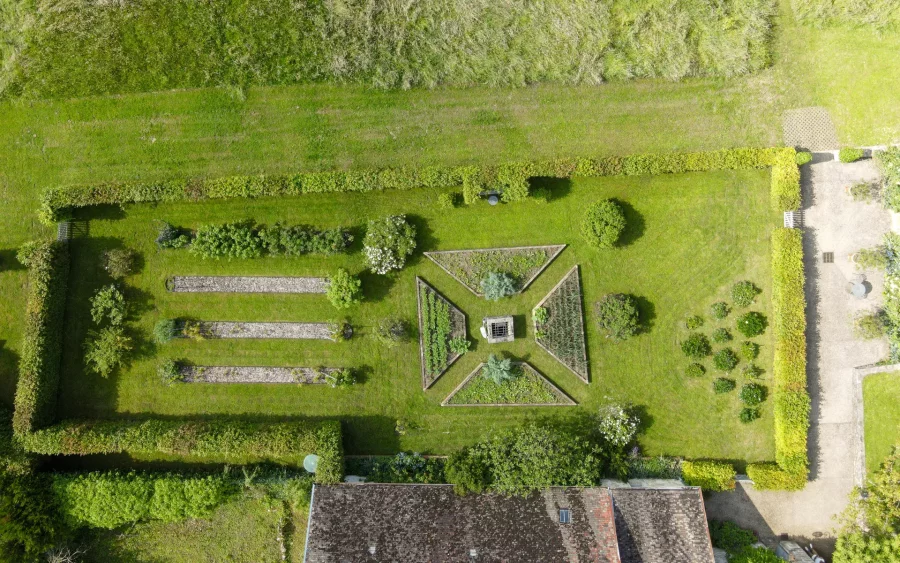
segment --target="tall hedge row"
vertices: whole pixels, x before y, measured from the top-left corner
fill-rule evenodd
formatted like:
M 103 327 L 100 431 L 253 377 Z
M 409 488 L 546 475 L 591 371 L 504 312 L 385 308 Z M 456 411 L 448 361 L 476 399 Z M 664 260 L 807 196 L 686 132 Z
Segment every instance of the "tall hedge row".
M 18 436 L 52 422 L 55 409 L 59 376 L 69 259 L 68 249 L 65 243 L 48 241 L 30 245 L 28 255 L 29 274 L 24 323 L 24 334 L 19 365 L 19 373 L 14 403 L 13 429 Z
M 438 166 L 302 173 L 287 175 L 236 176 L 211 179 L 198 178 L 151 182 L 126 182 L 52 188 L 43 193 L 40 215 L 44 222 L 53 223 L 72 209 L 93 205 L 272 196 L 293 196 L 310 193 L 345 192 L 362 192 L 396 189 L 463 187 L 465 201 L 470 204 L 485 190 L 499 190 L 505 202 L 518 201 L 528 197 L 529 179 L 539 177 L 555 178 L 645 175 L 717 170 L 740 170 L 772 168 L 771 188 L 773 205 L 779 210 L 798 209 L 800 201 L 799 173 L 793 148 L 739 148 L 701 152 L 654 154 L 592 158 L 578 157 L 483 166 Z
M 805 486 L 808 474 L 807 435 L 809 424 L 810 401 L 806 386 L 806 329 L 802 235 L 800 230 L 779 228 L 774 231 L 772 237 L 773 261 L 773 326 L 775 338 L 774 385 L 773 389 L 775 425 L 776 463 L 751 464 L 748 468 L 748 475 L 759 489 L 799 490 Z
M 232 463 L 267 462 L 299 466 L 308 454 L 316 454 L 321 458 L 315 478 L 322 483 L 337 483 L 343 479 L 343 452 L 340 423 L 336 421 L 273 422 L 269 423 L 226 420 L 194 421 L 153 419 L 149 420 L 82 421 L 68 420 L 21 437 L 22 444 L 29 452 L 46 455 L 78 455 L 124 453 L 143 456 L 170 456 L 212 462 Z

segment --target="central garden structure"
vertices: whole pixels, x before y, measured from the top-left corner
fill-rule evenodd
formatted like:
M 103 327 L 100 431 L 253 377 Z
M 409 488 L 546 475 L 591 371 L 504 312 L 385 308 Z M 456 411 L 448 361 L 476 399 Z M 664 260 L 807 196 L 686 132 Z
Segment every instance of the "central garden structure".
M 249 178 L 59 189 L 48 192 L 41 214 L 50 219 L 67 209 L 90 233 L 66 242 L 71 272 L 66 276 L 58 394 L 51 391 L 52 414 L 33 426 L 25 443 L 37 453 L 75 453 L 68 436 L 107 432 L 102 423 L 74 423 L 79 427 L 38 429 L 58 421 L 134 420 L 149 423 L 236 417 L 270 428 L 300 420 L 319 425 L 339 421 L 347 454 L 386 454 L 408 449 L 441 455 L 473 442 L 492 429 L 516 426 L 537 416 L 568 420 L 595 411 L 609 397 L 636 405 L 645 424 L 640 439 L 644 454 L 781 463 L 800 450 L 796 432 L 772 416 L 788 390 L 801 404 L 805 396 L 805 359 L 796 356 L 797 308 L 802 322 L 802 293 L 796 302 L 798 239 L 780 227 L 782 211 L 799 205 L 799 184 L 793 149 L 739 149 L 732 151 L 527 164 L 474 172 L 468 169 L 312 174 L 284 179 Z M 106 379 L 86 370 L 82 345 L 91 328 L 90 296 L 110 281 L 100 262 L 105 252 L 126 246 L 140 255 L 138 270 L 125 280 L 131 309 L 127 323 L 134 334 L 148 337 L 159 320 L 169 318 L 248 323 L 348 323 L 354 328 L 351 339 L 177 339 L 164 345 L 140 344 L 126 367 Z M 774 397 L 760 406 L 761 419 L 745 425 L 736 417 L 738 397 L 711 393 L 708 380 L 686 377 L 680 344 L 685 316 L 727 298 L 733 282 L 752 278 L 761 291 L 756 309 L 772 320 L 773 328 L 757 339 L 762 351 L 757 362 Z M 155 242 L 160 220 L 192 230 L 212 218 L 219 222 L 246 220 L 345 229 L 357 235 L 348 252 L 331 255 L 270 256 L 248 259 L 199 260 L 185 249 L 160 251 Z M 448 408 L 441 405 L 491 354 L 500 353 L 524 364 L 566 408 L 527 407 Z M 454 250 L 553 247 L 533 277 L 530 268 L 512 295 L 490 302 L 433 257 Z M 174 280 L 224 276 L 326 279 L 339 267 L 359 274 L 364 299 L 344 311 L 336 311 L 321 293 L 321 284 L 304 293 L 262 292 L 170 291 Z M 313 372 L 300 372 L 293 385 L 216 383 L 234 374 L 221 372 L 206 383 L 165 384 L 157 375 L 157 364 L 166 357 L 198 366 L 349 368 L 359 375 L 356 386 L 307 385 Z M 464 355 L 449 354 L 440 368 L 426 374 L 424 349 L 416 337 L 391 348 L 372 337 L 380 320 L 395 315 L 412 327 L 423 323 L 423 295 L 451 312 L 450 333 L 467 335 L 472 345 Z M 369 219 L 402 214 L 416 230 L 416 249 L 402 269 L 384 276 L 366 271 L 359 241 Z M 628 223 L 616 248 L 597 250 L 582 240 L 578 219 L 594 201 L 610 198 L 620 203 Z M 593 304 L 609 292 L 634 295 L 643 329 L 622 343 L 606 337 L 593 319 Z M 575 330 L 572 324 L 542 327 L 540 336 L 531 317 L 537 304 L 579 312 L 584 337 L 562 352 L 552 339 Z M 120 433 L 83 453 L 129 451 L 141 460 L 179 455 L 178 447 L 127 448 L 130 437 Z M 515 340 L 491 345 L 477 337 L 483 317 L 513 314 Z M 504 205 L 490 206 L 475 196 L 494 181 L 502 186 Z M 465 202 L 450 209 L 438 205 L 439 195 L 461 191 Z M 779 260 L 789 262 L 790 276 L 777 272 Z M 16 409 L 28 400 L 21 383 Z M 794 379 L 782 387 L 779 377 L 788 371 Z M 278 376 L 289 383 L 291 371 Z M 759 467 L 775 473 L 775 464 Z M 805 464 L 805 421 L 802 436 Z

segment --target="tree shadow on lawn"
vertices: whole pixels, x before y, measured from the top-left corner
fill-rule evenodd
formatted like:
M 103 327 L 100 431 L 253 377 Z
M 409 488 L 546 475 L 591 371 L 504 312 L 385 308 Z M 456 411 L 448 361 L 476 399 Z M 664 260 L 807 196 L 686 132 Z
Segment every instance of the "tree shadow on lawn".
M 549 202 L 563 198 L 571 192 L 572 186 L 572 182 L 570 178 L 538 177 L 532 177 L 529 181 L 529 190 L 532 194 L 536 189 L 547 189 L 550 193 Z
M 26 270 L 25 266 L 20 263 L 16 257 L 17 249 L 5 249 L 0 251 L 0 272 Z
M 0 341 L 0 404 L 12 407 L 17 379 L 19 356 L 14 352 L 6 347 L 6 341 Z
M 405 219 L 416 228 L 416 251 L 409 257 L 406 267 L 418 265 L 422 260 L 427 260 L 422 253 L 426 251 L 434 250 L 437 246 L 439 240 L 435 237 L 434 232 L 423 217 L 413 214 L 408 214 Z
M 643 296 L 632 295 L 638 309 L 639 321 L 639 325 L 638 334 L 643 334 L 651 332 L 657 318 L 655 305 L 650 300 Z
M 387 297 L 396 281 L 396 276 L 391 274 L 386 275 L 374 273 L 367 269 L 359 273 L 358 277 L 362 283 L 362 290 L 364 298 L 364 302 L 377 302 L 381 301 Z
M 102 220 L 121 220 L 126 218 L 127 214 L 123 206 L 115 204 L 104 204 L 100 205 L 93 205 L 77 209 L 74 214 L 75 220 L 79 221 Z
M 639 212 L 628 202 L 618 199 L 613 199 L 622 209 L 626 221 L 626 225 L 616 245 L 617 248 L 629 246 L 642 237 L 646 229 L 646 224 L 643 215 Z

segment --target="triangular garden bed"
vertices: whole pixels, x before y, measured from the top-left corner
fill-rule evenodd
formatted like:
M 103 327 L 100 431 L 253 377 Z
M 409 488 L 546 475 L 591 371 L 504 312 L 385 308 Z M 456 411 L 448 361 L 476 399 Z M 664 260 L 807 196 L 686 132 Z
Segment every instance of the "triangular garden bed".
M 422 383 L 424 389 L 428 389 L 460 356 L 450 351 L 449 345 L 450 339 L 466 337 L 466 315 L 452 304 L 431 286 L 416 276 L 417 290 L 419 338 Z
M 546 406 L 573 406 L 578 404 L 526 362 L 513 362 L 512 366 L 522 371 L 518 378 L 499 384 L 484 377 L 482 370 L 484 363 L 479 364 L 476 368 L 440 405 L 444 406 L 521 406 L 525 407 Z
M 562 279 L 534 308 L 544 307 L 549 315 L 547 321 L 541 325 L 535 319 L 535 339 L 538 345 L 546 351 L 586 383 L 589 383 L 589 368 L 586 351 L 581 285 L 578 266 L 576 264 Z
M 451 276 L 478 296 L 482 296 L 481 281 L 486 275 L 493 272 L 510 274 L 515 280 L 518 293 L 527 288 L 534 280 L 562 251 L 566 245 L 538 246 L 458 250 L 426 252 L 424 254 Z

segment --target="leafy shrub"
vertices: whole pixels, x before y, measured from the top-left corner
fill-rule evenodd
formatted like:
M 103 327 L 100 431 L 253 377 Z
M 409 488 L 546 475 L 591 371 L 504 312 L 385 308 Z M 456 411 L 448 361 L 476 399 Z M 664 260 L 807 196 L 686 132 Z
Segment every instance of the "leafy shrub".
M 452 338 L 448 343 L 449 349 L 453 354 L 462 355 L 466 354 L 471 346 L 471 342 L 467 338 L 463 337 Z
M 445 482 L 444 469 L 445 460 L 438 458 L 427 458 L 418 453 L 401 452 L 385 460 L 381 459 L 375 461 L 371 468 L 365 475 L 367 482 L 378 483 L 406 483 L 439 484 Z
M 375 333 L 376 338 L 382 343 L 390 347 L 393 347 L 400 343 L 405 342 L 409 339 L 409 330 L 405 321 L 397 317 L 391 316 L 379 320 L 376 326 Z
M 88 332 L 88 337 L 85 343 L 85 352 L 84 359 L 85 363 L 90 370 L 106 378 L 126 363 L 129 352 L 133 349 L 132 339 L 125 335 L 123 327 L 114 325 L 97 331 Z
M 792 472 L 784 470 L 776 462 L 760 462 L 747 465 L 747 475 L 753 481 L 755 489 L 764 490 L 777 490 L 796 491 L 801 490 L 805 487 L 807 479 L 807 472 Z
M 900 211 L 900 147 L 890 147 L 883 151 L 879 151 L 875 153 L 875 158 L 883 180 L 883 198 L 885 206 L 892 211 Z
M 490 272 L 482 280 L 480 285 L 482 293 L 485 299 L 492 301 L 496 301 L 516 293 L 516 286 L 515 281 L 508 273 Z
M 735 284 L 732 288 L 731 294 L 733 303 L 738 307 L 743 308 L 748 307 L 754 303 L 756 298 L 762 291 L 750 281 L 742 281 Z
M 257 234 L 266 252 L 275 256 L 299 256 L 307 254 L 333 255 L 342 252 L 346 252 L 353 240 L 353 236 L 347 230 L 339 228 L 320 230 L 304 225 L 298 225 L 288 226 L 277 223 L 271 226 L 260 227 Z
M 442 193 L 438 195 L 437 205 L 439 209 L 449 210 L 455 208 L 456 204 L 456 199 L 455 194 L 451 193 Z
M 545 204 L 550 202 L 552 197 L 552 193 L 550 189 L 543 187 L 532 189 L 529 195 L 531 199 L 537 203 Z
M 178 363 L 169 358 L 161 360 L 157 366 L 157 375 L 164 384 L 169 385 L 183 380 L 183 377 L 180 372 Z
M 161 319 L 154 325 L 153 334 L 153 338 L 156 343 L 161 344 L 166 344 L 178 336 L 180 332 L 175 319 Z
M 0 470 L 0 522 L 4 522 L 0 534 L 0 558 L 8 562 L 18 562 L 43 561 L 43 554 L 58 541 L 64 528 L 58 517 L 58 504 L 48 485 L 46 476 L 28 473 L 11 473 Z
M 688 317 L 685 322 L 685 325 L 688 330 L 696 330 L 704 325 L 704 317 L 697 315 L 693 315 L 695 316 Z
M 763 373 L 763 369 L 754 363 L 750 362 L 742 368 L 742 374 L 747 378 L 752 379 L 756 379 L 760 377 Z
M 865 154 L 863 150 L 858 148 L 842 148 L 839 152 L 839 158 L 840 162 L 845 163 L 851 163 L 863 158 L 864 154 Z
M 717 320 L 722 320 L 726 318 L 730 312 L 730 309 L 727 303 L 723 302 L 715 302 L 711 307 L 710 313 L 713 318 Z
M 849 187 L 849 193 L 854 201 L 866 203 L 872 203 L 880 200 L 882 195 L 882 185 L 878 182 L 859 182 Z
M 713 546 L 724 550 L 730 555 L 737 555 L 757 542 L 756 536 L 752 531 L 744 529 L 732 522 L 725 521 L 709 520 L 709 530 Z
M 86 421 L 68 420 L 23 436 L 22 443 L 26 450 L 41 455 L 80 455 L 126 453 L 133 456 L 172 456 L 187 460 L 240 464 L 264 461 L 301 466 L 305 456 L 313 452 L 321 457 L 316 474 L 316 483 L 337 483 L 343 479 L 343 453 L 339 421 L 252 422 L 226 419 L 202 420 L 147 419 L 142 420 Z
M 123 294 L 113 283 L 98 290 L 91 299 L 91 315 L 93 322 L 99 325 L 103 324 L 104 320 L 108 320 L 110 325 L 115 326 L 121 325 L 124 321 L 127 315 L 127 304 Z
M 718 343 L 725 343 L 731 341 L 732 337 L 730 333 L 727 329 L 723 328 L 719 328 L 714 330 L 712 334 L 712 338 L 713 342 Z
M 700 377 L 704 375 L 706 371 L 705 367 L 699 363 L 690 363 L 685 370 L 685 375 L 692 378 Z
M 736 472 L 733 466 L 727 462 L 704 461 L 683 461 L 681 465 L 682 478 L 686 485 L 700 487 L 706 491 L 724 491 L 734 489 Z
M 739 394 L 740 400 L 746 405 L 752 407 L 760 404 L 767 398 L 767 387 L 753 383 L 749 383 L 744 385 L 743 385 Z
M 729 563 L 782 563 L 785 561 L 782 559 L 772 551 L 764 547 L 750 547 L 729 560 Z
M 159 248 L 170 249 L 182 248 L 190 244 L 192 238 L 189 232 L 163 221 L 160 225 L 156 242 Z
M 414 252 L 416 245 L 416 228 L 408 223 L 404 215 L 396 215 L 369 221 L 364 241 L 364 252 L 368 266 L 374 273 L 385 274 L 393 270 L 403 269 L 407 258 Z
M 329 385 L 333 388 L 345 388 L 353 386 L 356 382 L 356 378 L 351 370 L 346 368 L 335 370 L 330 372 L 326 375 L 326 379 Z
M 121 279 L 133 273 L 136 260 L 136 254 L 133 250 L 127 249 L 113 249 L 104 253 L 103 262 L 105 271 L 114 279 Z
M 854 255 L 854 261 L 858 269 L 865 270 L 883 270 L 887 268 L 888 262 L 887 248 L 883 244 L 873 248 L 861 249 Z
M 713 389 L 715 393 L 720 394 L 726 393 L 730 392 L 735 389 L 736 385 L 735 381 L 731 379 L 723 378 L 718 378 L 713 381 Z
M 63 318 L 66 300 L 66 286 L 69 269 L 68 247 L 64 243 L 43 241 L 29 244 L 20 251 L 18 257 L 28 268 L 28 280 L 23 327 L 23 335 L 14 403 L 13 430 L 18 435 L 28 433 L 51 421 L 54 416 L 60 367 L 63 331 Z
M 431 381 L 447 368 L 449 360 L 449 343 L 453 331 L 451 323 L 451 313 L 449 304 L 430 288 L 423 284 L 419 286 L 423 333 L 420 337 L 422 341 L 426 379 L 431 378 Z
M 339 321 L 332 321 L 328 323 L 328 327 L 330 334 L 330 338 L 335 342 L 343 342 L 349 340 L 353 334 L 353 328 L 347 321 L 343 320 Z
M 250 259 L 262 256 L 264 248 L 255 223 L 249 220 L 219 224 L 201 225 L 197 230 L 190 248 L 191 252 L 203 258 L 229 258 Z
M 326 293 L 327 298 L 336 309 L 346 309 L 361 302 L 362 298 L 361 281 L 357 277 L 352 275 L 343 268 L 340 268 L 329 278 Z
M 746 337 L 752 337 L 760 335 L 765 332 L 768 322 L 765 316 L 758 312 L 747 312 L 739 317 L 736 324 L 738 331 Z
M 880 338 L 884 336 L 889 326 L 888 320 L 884 311 L 879 310 L 863 312 L 858 314 L 854 321 L 854 335 L 858 338 L 866 340 Z
M 547 323 L 549 319 L 549 310 L 545 307 L 536 307 L 533 311 L 533 319 L 536 324 L 541 325 Z
M 795 157 L 795 161 L 798 166 L 802 166 L 812 161 L 813 156 L 811 152 L 805 151 L 798 151 Z
M 711 346 L 707 337 L 700 333 L 692 333 L 682 342 L 681 347 L 684 354 L 690 358 L 701 359 L 711 354 Z
M 634 298 L 629 295 L 619 294 L 606 294 L 595 305 L 595 313 L 598 324 L 608 337 L 617 340 L 624 340 L 638 333 L 640 329 L 638 308 Z
M 745 407 L 740 411 L 739 418 L 741 422 L 746 424 L 754 421 L 760 418 L 761 414 L 758 408 L 749 407 Z
M 717 370 L 725 372 L 730 372 L 736 367 L 739 361 L 733 350 L 729 348 L 721 349 L 713 355 L 713 363 Z
M 626 221 L 623 210 L 619 204 L 612 200 L 607 199 L 592 204 L 588 208 L 582 221 L 581 228 L 582 237 L 591 246 L 597 249 L 609 249 L 615 246 L 626 226 Z
M 181 335 L 186 338 L 197 341 L 201 341 L 205 340 L 207 335 L 203 324 L 197 320 L 187 319 L 181 322 Z
M 740 351 L 741 357 L 748 361 L 754 360 L 758 357 L 759 353 L 760 347 L 757 343 L 750 341 L 744 341 L 741 345 Z
M 498 385 L 510 380 L 515 379 L 518 375 L 513 368 L 511 359 L 500 357 L 490 354 L 481 370 L 484 377 Z
M 626 406 L 620 404 L 612 403 L 600 408 L 599 412 L 598 427 L 598 431 L 605 441 L 612 445 L 620 448 L 629 444 L 634 438 L 637 432 L 640 421 L 638 417 L 630 411 Z

